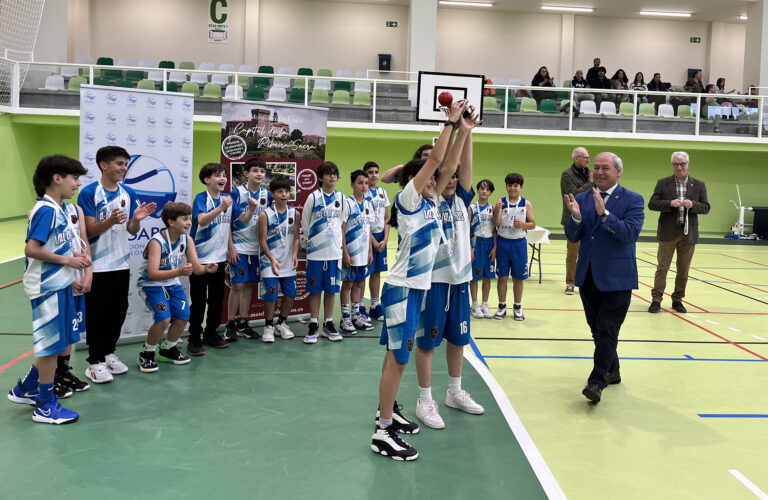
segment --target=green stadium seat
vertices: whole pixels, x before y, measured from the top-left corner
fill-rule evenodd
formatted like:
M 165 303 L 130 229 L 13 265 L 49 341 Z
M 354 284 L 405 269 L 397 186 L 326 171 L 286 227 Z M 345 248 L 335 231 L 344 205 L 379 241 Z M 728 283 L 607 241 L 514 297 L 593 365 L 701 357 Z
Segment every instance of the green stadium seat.
M 293 103 L 297 103 L 304 104 L 305 100 L 305 89 L 294 86 L 291 91 L 289 99 L 289 102 Z
M 155 82 L 151 80 L 140 80 L 137 84 L 137 89 L 151 90 L 155 90 L 156 86 L 155 87 Z
M 133 88 L 133 81 L 130 80 L 126 78 L 122 78 L 124 79 L 119 79 L 115 82 L 115 86 L 117 87 L 128 88 Z
M 222 95 L 221 86 L 216 83 L 209 83 L 204 86 L 202 97 L 204 98 L 221 99 Z
M 247 100 L 260 101 L 264 101 L 264 87 L 255 84 L 248 87 L 245 98 Z
M 271 66 L 267 65 L 263 65 L 259 67 L 257 72 L 259 73 L 274 74 L 274 68 Z
M 571 87 L 572 80 L 569 79 L 564 81 L 563 84 L 564 87 Z
M 313 70 L 310 68 L 306 67 L 302 67 L 298 69 L 297 75 L 304 76 L 313 76 Z
M 678 107 L 677 116 L 680 118 L 694 118 L 691 107 L 690 105 L 681 105 L 679 106 Z
M 195 68 L 195 63 L 193 62 L 187 61 L 183 61 L 179 63 L 178 68 L 184 70 L 194 70 Z
M 252 78 L 252 86 L 263 87 L 269 87 L 270 85 L 270 81 L 268 77 L 258 76 Z
M 349 90 L 335 90 L 333 93 L 332 104 L 337 105 L 349 105 L 350 101 Z
M 243 87 L 243 88 L 247 88 L 250 84 L 250 77 L 246 75 L 238 75 L 238 80 L 237 84 Z
M 126 73 L 125 78 L 132 81 L 139 81 L 143 79 L 144 79 L 144 72 L 139 70 L 127 70 Z
M 329 104 L 329 98 L 328 91 L 324 89 L 314 89 L 311 96 L 310 103 L 313 104 Z
M 346 91 L 348 94 L 351 89 L 351 83 L 348 81 L 333 81 L 334 87 L 333 86 L 334 91 Z
M 194 94 L 195 97 L 199 97 L 199 86 L 197 83 L 191 82 L 186 82 L 182 84 L 181 92 Z
M 106 86 L 110 86 L 112 81 L 108 78 L 104 77 L 94 77 L 94 81 L 93 84 L 95 85 Z
M 113 66 L 114 62 L 113 58 L 109 57 L 98 57 L 97 60 L 96 65 L 103 66 Z
M 483 111 L 495 111 L 499 110 L 497 101 L 495 97 L 491 96 L 483 96 L 483 102 L 482 107 Z
M 511 112 L 515 112 L 519 111 L 517 104 L 516 98 L 515 98 L 513 93 L 510 93 L 510 98 L 506 105 L 506 111 Z M 500 109 L 505 110 L 505 99 L 504 94 L 501 94 L 501 104 Z
M 629 117 L 633 116 L 634 110 L 634 104 L 630 102 L 621 102 L 619 108 L 619 115 L 623 116 L 627 116 Z
M 177 82 L 166 82 L 166 91 L 169 92 L 177 92 L 178 90 L 178 86 Z
M 656 117 L 656 114 L 653 103 L 640 103 L 638 115 L 645 117 Z
M 366 106 L 370 106 L 372 105 L 370 92 L 363 91 L 355 92 L 353 99 L 353 105 Z
M 158 68 L 167 69 L 175 69 L 175 64 L 173 61 L 167 60 L 159 61 Z
M 522 112 L 538 112 L 536 103 L 535 99 L 527 97 L 523 97 L 521 100 L 521 104 L 520 108 Z
M 306 83 L 305 79 L 301 78 L 295 78 L 293 81 L 293 87 L 302 89 L 306 87 Z
M 554 114 L 558 113 L 557 105 L 555 99 L 543 99 L 541 102 L 540 111 L 544 113 Z M 524 108 L 523 111 L 527 111 Z
M 318 69 L 317 74 L 317 76 L 332 77 L 333 75 L 331 70 L 329 69 Z
M 124 74 L 122 70 L 116 69 L 105 69 L 107 70 L 102 70 L 102 76 L 109 79 L 113 79 L 115 80 L 124 78 Z
M 86 84 L 88 80 L 84 77 L 73 77 L 69 79 L 68 84 L 66 90 L 71 91 L 79 92 L 81 84 Z

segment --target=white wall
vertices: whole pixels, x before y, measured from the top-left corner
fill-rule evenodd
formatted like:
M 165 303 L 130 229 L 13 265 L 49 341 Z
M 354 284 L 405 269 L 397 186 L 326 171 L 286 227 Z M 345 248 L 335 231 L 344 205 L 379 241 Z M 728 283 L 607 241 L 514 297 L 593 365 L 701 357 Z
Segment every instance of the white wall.
M 744 57 L 737 57 L 745 52 L 746 26 L 742 24 L 711 23 L 711 33 L 709 79 L 709 83 L 715 83 L 719 77 L 726 77 L 726 91 L 733 89 L 740 91 L 745 91 L 750 82 L 743 82 L 744 64 Z
M 33 52 L 35 61 L 62 61 L 66 59 L 67 53 L 67 25 L 60 20 L 68 18 L 68 4 L 66 0 L 52 0 L 45 3 L 41 17 L 38 35 Z

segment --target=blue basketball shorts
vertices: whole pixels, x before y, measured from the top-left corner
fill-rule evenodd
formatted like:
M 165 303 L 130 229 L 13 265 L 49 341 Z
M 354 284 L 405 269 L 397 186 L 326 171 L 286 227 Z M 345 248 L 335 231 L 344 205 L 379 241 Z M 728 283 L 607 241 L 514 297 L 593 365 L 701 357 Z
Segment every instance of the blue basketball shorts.
M 369 275 L 378 272 L 388 271 L 387 258 L 387 250 L 386 245 L 382 252 L 377 252 L 374 248 L 373 253 L 373 261 L 369 269 Z M 385 233 L 381 232 L 379 233 L 372 233 L 373 236 L 376 242 L 380 242 L 383 241 Z
M 181 285 L 172 285 L 164 287 L 158 286 L 141 287 L 145 301 L 146 306 L 152 311 L 155 323 L 160 323 L 168 319 L 189 320 L 190 315 L 189 302 L 186 293 Z
M 85 313 L 86 315 L 85 306 L 85 297 L 83 293 L 78 295 L 74 295 L 74 299 L 76 314 L 77 326 L 76 330 L 79 336 L 81 336 L 86 333 L 85 328 L 86 330 Z
M 392 351 L 398 363 L 407 363 L 413 348 L 414 339 L 418 328 L 424 297 L 426 291 L 390 285 L 385 283 L 382 290 L 381 302 L 385 316 L 380 339 L 380 345 L 386 345 L 388 350 Z
M 276 302 L 278 298 L 278 286 L 281 293 L 286 297 L 296 297 L 297 293 L 296 286 L 296 276 L 290 276 L 288 277 L 266 277 L 261 280 L 260 285 L 260 298 L 265 302 Z
M 423 330 L 420 330 L 416 340 L 418 347 L 429 351 L 440 345 L 443 338 L 455 345 L 462 346 L 469 344 L 470 340 L 470 303 L 469 284 L 465 283 L 454 285 L 443 283 L 433 283 L 426 295 L 425 305 L 422 315 Z
M 349 267 L 343 266 L 342 269 L 342 281 L 364 282 L 366 278 L 369 274 L 368 269 L 369 271 L 369 266 L 353 266 Z
M 526 238 L 509 239 L 499 236 L 497 239 L 497 248 L 496 271 L 497 276 L 504 277 L 511 275 L 513 279 L 524 280 L 528 278 L 528 257 L 527 250 L 528 246 Z
M 65 288 L 51 292 L 31 300 L 33 319 L 33 332 L 34 352 L 36 357 L 42 357 L 56 355 L 64 352 L 68 346 L 80 341 L 79 328 L 79 321 L 72 288 L 71 285 Z
M 327 293 L 339 293 L 341 281 L 341 269 L 339 264 L 339 260 L 329 260 L 325 261 L 311 260 L 307 260 L 306 273 L 306 290 L 310 293 L 319 293 L 324 291 Z
M 495 268 L 495 262 L 489 257 L 494 245 L 493 237 L 488 238 L 476 238 L 474 249 L 474 253 L 475 259 L 472 265 L 473 272 L 472 276 L 472 280 L 480 280 L 484 278 L 496 279 Z
M 260 275 L 259 256 L 240 253 L 238 253 L 239 259 L 237 264 L 228 263 L 228 266 L 231 284 L 239 284 L 248 282 L 253 283 L 258 283 L 260 279 Z

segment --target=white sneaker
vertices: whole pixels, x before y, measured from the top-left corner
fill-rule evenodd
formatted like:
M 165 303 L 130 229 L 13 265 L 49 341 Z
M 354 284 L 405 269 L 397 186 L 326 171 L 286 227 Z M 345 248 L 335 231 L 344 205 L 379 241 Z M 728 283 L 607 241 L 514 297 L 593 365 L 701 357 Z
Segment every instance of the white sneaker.
M 499 320 L 503 320 L 506 316 L 506 307 L 502 308 L 498 308 L 493 318 Z
M 339 326 L 340 330 L 345 334 L 351 335 L 355 335 L 357 332 L 356 328 L 353 326 L 351 317 L 346 317 L 342 316 Z
M 275 331 L 274 326 L 270 325 L 269 326 L 265 326 L 263 333 L 261 337 L 261 341 L 265 343 L 270 343 L 274 342 L 275 339 L 274 334 Z
M 370 331 L 374 329 L 372 323 L 368 322 L 361 314 L 357 314 L 352 317 L 352 325 L 356 328 L 365 331 Z
M 522 306 L 514 306 L 513 309 L 513 316 L 514 320 L 519 321 L 523 321 L 525 318 L 523 314 Z
M 443 420 L 439 415 L 437 402 L 433 400 L 426 400 L 422 398 L 418 398 L 416 408 L 416 416 L 427 426 L 434 429 L 442 429 L 446 426 Z
M 123 374 L 128 372 L 128 367 L 123 363 L 119 359 L 114 353 L 107 355 L 105 363 L 106 367 L 112 375 L 116 375 Z
M 105 363 L 100 363 L 96 364 L 91 364 L 86 368 L 85 372 L 85 376 L 94 383 L 99 384 L 111 382 L 113 380 L 113 376 L 107 367 Z
M 445 405 L 449 407 L 461 410 L 467 413 L 480 415 L 484 413 L 484 409 L 482 405 L 477 404 L 465 390 L 461 390 L 458 394 L 453 394 L 449 391 L 447 392 Z
M 473 317 L 478 318 L 484 318 L 484 315 L 480 305 L 476 303 L 472 305 L 471 309 L 471 313 Z
M 287 325 L 286 323 L 280 323 L 275 326 L 276 331 L 281 337 L 281 338 L 286 340 L 294 338 L 294 334 Z
M 493 314 L 490 310 L 488 304 L 482 304 L 481 307 L 482 312 L 484 318 L 489 319 L 493 318 Z

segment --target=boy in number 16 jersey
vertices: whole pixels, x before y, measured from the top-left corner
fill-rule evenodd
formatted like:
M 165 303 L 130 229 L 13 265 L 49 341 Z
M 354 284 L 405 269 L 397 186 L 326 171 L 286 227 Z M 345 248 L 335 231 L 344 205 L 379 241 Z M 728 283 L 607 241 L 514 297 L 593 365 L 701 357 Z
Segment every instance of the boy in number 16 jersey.
M 370 201 L 373 212 L 373 217 L 371 221 L 371 228 L 373 239 L 372 245 L 373 249 L 373 261 L 369 269 L 369 287 L 371 299 L 371 306 L 370 317 L 376 320 L 383 321 L 384 317 L 380 302 L 380 274 L 387 271 L 387 246 L 390 228 L 389 221 L 390 217 L 388 208 L 390 203 L 387 193 L 383 188 L 377 186 L 379 179 L 379 166 L 373 161 L 364 164 L 363 170 L 368 176 L 369 187 L 365 197 Z

